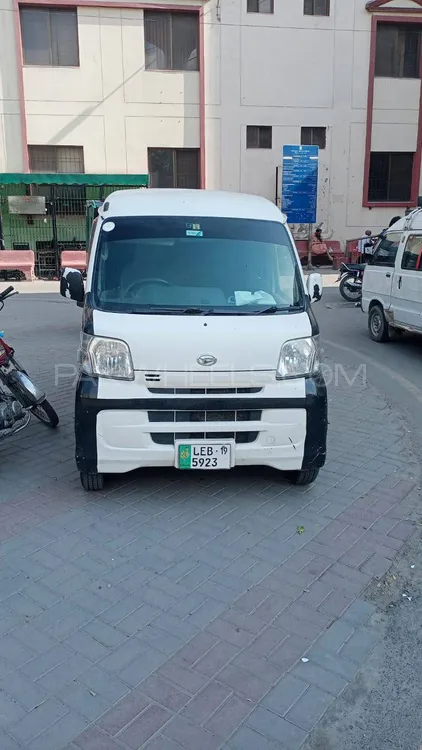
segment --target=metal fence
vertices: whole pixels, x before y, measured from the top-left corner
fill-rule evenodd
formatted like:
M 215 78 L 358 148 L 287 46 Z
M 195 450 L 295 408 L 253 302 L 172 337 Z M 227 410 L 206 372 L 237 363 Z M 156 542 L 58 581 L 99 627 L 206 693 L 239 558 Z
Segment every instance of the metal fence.
M 30 184 L 26 182 L 2 183 L 0 174 L 0 206 L 3 246 L 6 250 L 33 250 L 35 255 L 35 273 L 37 277 L 46 279 L 58 277 L 60 266 L 60 255 L 63 250 L 86 250 L 86 206 L 91 201 L 103 201 L 107 195 L 114 191 L 136 186 L 133 176 L 129 184 L 80 184 L 40 183 Z M 145 176 L 140 176 L 138 187 L 145 187 Z M 31 176 L 25 175 L 26 181 Z

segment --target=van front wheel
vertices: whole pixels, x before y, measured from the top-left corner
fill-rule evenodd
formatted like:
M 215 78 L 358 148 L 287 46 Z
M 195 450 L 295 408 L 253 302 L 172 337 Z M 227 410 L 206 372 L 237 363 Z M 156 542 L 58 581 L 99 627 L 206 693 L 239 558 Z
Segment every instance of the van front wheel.
M 80 472 L 80 477 L 83 488 L 87 491 L 92 491 L 97 492 L 102 490 L 104 486 L 104 475 L 100 473 L 96 473 Z
M 372 339 L 377 342 L 385 342 L 389 340 L 389 327 L 383 311 L 382 307 L 378 305 L 374 305 L 369 311 L 368 322 L 369 331 Z
M 308 468 L 310 469 L 303 470 L 296 472 L 291 472 L 291 479 L 292 483 L 298 486 L 303 486 L 311 484 L 316 481 L 319 473 L 319 468 Z

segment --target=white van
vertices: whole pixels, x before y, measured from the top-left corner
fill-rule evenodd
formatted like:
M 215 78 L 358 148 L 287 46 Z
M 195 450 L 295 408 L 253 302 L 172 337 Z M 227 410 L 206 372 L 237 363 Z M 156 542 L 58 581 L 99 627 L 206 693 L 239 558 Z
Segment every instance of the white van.
M 362 295 L 362 310 L 368 314 L 369 333 L 374 341 L 383 342 L 389 339 L 391 330 L 422 333 L 422 209 L 417 209 L 392 225 L 376 245 L 374 253 L 364 271 Z
M 61 279 L 61 294 L 84 304 L 79 382 L 77 387 L 75 419 L 77 464 L 85 490 L 101 490 L 105 474 L 126 472 L 143 467 L 175 467 L 185 470 L 229 469 L 235 466 L 265 465 L 289 472 L 298 485 L 314 482 L 326 456 L 327 406 L 326 388 L 321 374 L 318 327 L 309 303 L 321 297 L 322 283 L 320 274 L 312 274 L 305 283 L 297 252 L 283 214 L 270 202 L 260 197 L 220 192 L 153 189 L 120 191 L 111 194 L 101 206 L 90 249 L 85 290 L 80 272 L 66 268 Z

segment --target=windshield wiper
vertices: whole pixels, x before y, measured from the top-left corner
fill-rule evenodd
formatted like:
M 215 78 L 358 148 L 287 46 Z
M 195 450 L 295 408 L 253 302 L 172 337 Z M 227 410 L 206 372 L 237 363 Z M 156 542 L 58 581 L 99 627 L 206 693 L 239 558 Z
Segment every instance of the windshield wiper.
M 276 313 L 282 309 L 284 309 L 272 304 L 271 306 L 266 307 L 258 310 L 254 310 L 251 314 L 257 315 L 268 314 L 272 314 Z
M 253 315 L 274 314 L 280 312 L 296 312 L 301 311 L 302 305 L 298 304 L 294 304 L 292 305 L 288 305 L 284 306 L 280 305 L 279 306 L 275 305 L 268 306 L 257 310 L 250 311 L 247 313 Z
M 159 315 L 161 314 L 166 315 L 170 314 L 177 315 L 205 315 L 214 314 L 214 309 L 210 308 L 188 307 L 189 308 L 163 307 L 156 305 L 146 305 L 139 309 L 130 310 L 130 314 L 139 314 L 139 315 L 151 313 Z
M 187 315 L 205 315 L 214 314 L 214 311 L 215 312 L 213 308 L 199 308 L 192 307 L 179 310 L 180 314 Z
M 139 315 L 146 314 L 169 315 L 190 315 L 194 316 L 215 315 L 255 315 L 274 314 L 280 312 L 286 312 L 297 311 L 301 308 L 296 305 L 284 306 L 271 305 L 258 309 L 251 309 L 246 305 L 220 309 L 210 308 L 190 307 L 184 308 L 162 307 L 155 305 L 147 305 L 139 309 L 133 309 L 127 312 Z
M 293 309 L 293 306 L 289 306 L 283 307 L 284 306 L 271 305 L 258 310 L 249 311 L 248 315 L 249 314 L 257 315 L 270 314 L 274 314 L 282 311 L 284 312 Z

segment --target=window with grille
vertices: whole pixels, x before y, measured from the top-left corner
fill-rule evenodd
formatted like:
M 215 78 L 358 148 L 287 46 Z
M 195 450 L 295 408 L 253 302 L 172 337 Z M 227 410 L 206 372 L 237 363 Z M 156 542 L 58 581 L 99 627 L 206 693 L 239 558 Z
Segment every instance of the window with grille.
M 246 135 L 246 145 L 247 149 L 272 149 L 272 126 L 247 126 Z
M 407 24 L 379 23 L 377 27 L 375 75 L 380 77 L 413 78 L 419 78 L 421 38 L 422 26 L 411 23 Z
M 410 200 L 413 169 L 413 165 L 414 153 L 403 153 L 395 152 L 391 153 L 383 152 L 372 152 L 370 158 L 369 183 L 368 200 L 371 202 L 406 202 Z
M 28 145 L 30 171 L 40 173 L 53 173 L 80 174 L 84 173 L 84 158 L 83 147 L 75 146 L 34 146 Z M 55 213 L 62 215 L 84 215 L 86 210 L 86 187 L 81 185 L 35 185 L 31 187 L 31 194 L 45 196 L 47 212 L 49 214 L 53 213 L 53 200 Z
M 330 16 L 330 0 L 304 0 L 304 15 L 323 16 Z
M 274 0 L 247 0 L 247 13 L 265 13 L 274 14 Z
M 148 155 L 150 187 L 155 188 L 175 188 L 198 189 L 200 186 L 199 149 L 180 149 L 158 148 L 148 148 Z
M 78 26 L 77 21 L 77 10 L 70 8 L 62 9 L 35 7 L 20 7 L 20 18 L 22 38 L 23 60 L 25 65 L 54 66 L 79 66 Z
M 318 146 L 321 150 L 326 148 L 326 127 L 301 127 L 301 145 L 311 145 Z
M 47 172 L 58 173 L 84 173 L 84 158 L 83 147 L 75 146 L 30 146 L 28 147 L 29 155 L 30 171 L 43 173 Z
M 199 18 L 197 13 L 182 12 L 144 11 L 145 66 L 146 70 L 198 70 Z

